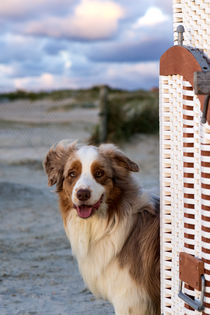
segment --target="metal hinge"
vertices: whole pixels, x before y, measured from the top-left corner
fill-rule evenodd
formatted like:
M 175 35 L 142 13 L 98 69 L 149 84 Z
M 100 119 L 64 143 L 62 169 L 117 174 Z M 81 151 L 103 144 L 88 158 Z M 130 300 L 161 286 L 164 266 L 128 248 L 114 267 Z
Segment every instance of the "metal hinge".
M 204 275 L 201 275 L 201 295 L 200 300 L 194 299 L 194 300 L 184 293 L 182 292 L 183 286 L 183 281 L 180 280 L 179 291 L 178 296 L 186 303 L 195 310 L 202 312 L 204 309 L 204 302 L 205 284 L 205 279 Z
M 202 312 L 204 309 L 204 301 L 205 287 L 204 266 L 204 262 L 201 260 L 193 256 L 186 253 L 182 252 L 179 257 L 179 276 L 180 280 L 179 291 L 178 296 L 186 303 L 195 310 Z M 193 299 L 183 292 L 183 283 L 187 284 L 191 287 L 197 290 L 201 291 L 200 300 L 194 299 Z

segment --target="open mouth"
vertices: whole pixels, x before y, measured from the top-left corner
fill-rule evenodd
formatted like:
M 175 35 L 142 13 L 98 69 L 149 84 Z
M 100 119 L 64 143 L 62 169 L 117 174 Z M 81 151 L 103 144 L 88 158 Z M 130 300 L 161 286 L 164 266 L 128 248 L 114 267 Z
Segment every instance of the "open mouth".
M 85 219 L 89 217 L 93 214 L 94 211 L 98 210 L 98 209 L 100 206 L 102 202 L 103 198 L 104 195 L 102 193 L 102 195 L 98 201 L 93 205 L 75 205 L 74 203 L 74 208 L 77 210 L 78 216 Z

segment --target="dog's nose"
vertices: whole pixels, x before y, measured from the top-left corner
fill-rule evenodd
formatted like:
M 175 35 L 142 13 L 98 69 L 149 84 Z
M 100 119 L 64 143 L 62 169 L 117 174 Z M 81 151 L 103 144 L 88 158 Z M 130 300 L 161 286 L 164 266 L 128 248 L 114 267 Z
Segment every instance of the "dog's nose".
M 78 190 L 77 194 L 77 198 L 81 201 L 87 201 L 90 197 L 91 193 L 90 190 L 86 189 L 82 189 Z

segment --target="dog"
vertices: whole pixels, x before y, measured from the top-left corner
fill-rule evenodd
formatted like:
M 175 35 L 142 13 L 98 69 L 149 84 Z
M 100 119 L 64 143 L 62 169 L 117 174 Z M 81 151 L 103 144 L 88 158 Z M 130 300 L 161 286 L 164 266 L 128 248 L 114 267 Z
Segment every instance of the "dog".
M 98 147 L 86 145 L 78 146 L 76 142 L 70 143 L 62 141 L 50 148 L 44 162 L 44 167 L 47 174 L 49 186 L 56 185 L 56 191 L 59 197 L 59 204 L 66 234 L 70 242 L 73 253 L 77 260 L 80 272 L 86 284 L 95 296 L 111 301 L 116 315 L 160 315 L 160 267 L 159 228 L 159 200 L 145 194 L 137 184 L 131 172 L 138 172 L 140 167 L 113 144 L 103 144 Z

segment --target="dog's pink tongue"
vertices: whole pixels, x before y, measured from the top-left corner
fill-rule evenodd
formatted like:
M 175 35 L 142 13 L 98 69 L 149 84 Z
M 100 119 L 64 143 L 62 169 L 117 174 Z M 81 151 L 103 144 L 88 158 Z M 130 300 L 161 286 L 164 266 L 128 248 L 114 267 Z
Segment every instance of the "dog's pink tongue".
M 77 206 L 77 211 L 78 215 L 82 218 L 88 218 L 92 213 L 93 208 L 92 206 L 82 205 L 81 206 Z

